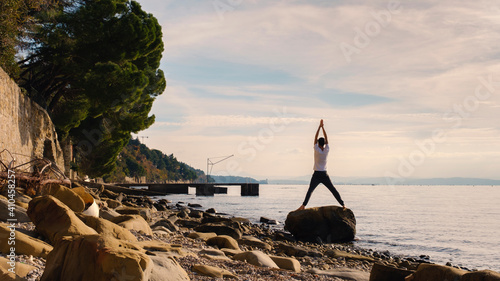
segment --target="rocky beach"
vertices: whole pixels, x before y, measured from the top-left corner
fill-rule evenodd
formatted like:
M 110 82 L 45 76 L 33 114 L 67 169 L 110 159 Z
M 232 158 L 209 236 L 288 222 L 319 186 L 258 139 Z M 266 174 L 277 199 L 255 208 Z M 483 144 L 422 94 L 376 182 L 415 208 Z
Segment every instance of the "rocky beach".
M 289 232 L 272 227 L 273 221 L 262 217 L 263 223 L 255 224 L 244 218 L 233 217 L 229 214 L 219 214 L 212 207 L 186 202 L 172 202 L 166 199 L 156 200 L 152 196 L 138 195 L 136 191 L 120 190 L 73 181 L 71 187 L 58 184 L 50 184 L 37 188 L 35 192 L 20 187 L 16 189 L 15 208 L 10 208 L 8 196 L 0 199 L 1 222 L 0 226 L 1 280 L 176 280 L 213 280 L 217 278 L 230 278 L 238 280 L 391 280 L 500 280 L 500 274 L 492 271 L 471 271 L 467 269 L 428 263 L 425 257 L 401 257 L 356 247 L 348 242 L 355 236 L 355 217 L 351 211 L 332 206 L 313 208 L 289 213 L 285 227 Z M 5 186 L 1 194 L 8 195 Z

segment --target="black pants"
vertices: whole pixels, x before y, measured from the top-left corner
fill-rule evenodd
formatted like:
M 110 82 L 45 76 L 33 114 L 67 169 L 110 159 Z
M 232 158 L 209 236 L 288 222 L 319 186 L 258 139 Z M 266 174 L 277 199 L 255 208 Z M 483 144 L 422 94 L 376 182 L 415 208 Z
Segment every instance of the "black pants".
M 303 205 L 305 206 L 308 204 L 311 194 L 320 183 L 324 184 L 331 192 L 339 203 L 344 207 L 344 203 L 340 195 L 332 183 L 331 180 L 326 171 L 315 171 L 311 179 L 308 191 L 307 192 Z

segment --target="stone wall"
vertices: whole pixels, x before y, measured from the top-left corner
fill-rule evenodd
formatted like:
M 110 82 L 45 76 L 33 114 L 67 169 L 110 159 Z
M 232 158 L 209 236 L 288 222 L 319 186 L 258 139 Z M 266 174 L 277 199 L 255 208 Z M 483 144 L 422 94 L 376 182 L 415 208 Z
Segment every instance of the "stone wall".
M 45 110 L 22 93 L 20 89 L 14 81 L 0 67 L 0 151 L 8 150 L 16 160 L 15 165 L 19 165 L 27 162 L 35 158 L 39 158 L 43 157 L 52 161 L 58 166 L 61 171 L 65 172 L 65 164 L 62 150 L 57 138 L 55 128 L 48 114 Z M 13 158 L 5 151 L 0 154 L 0 159 L 5 163 L 9 163 Z

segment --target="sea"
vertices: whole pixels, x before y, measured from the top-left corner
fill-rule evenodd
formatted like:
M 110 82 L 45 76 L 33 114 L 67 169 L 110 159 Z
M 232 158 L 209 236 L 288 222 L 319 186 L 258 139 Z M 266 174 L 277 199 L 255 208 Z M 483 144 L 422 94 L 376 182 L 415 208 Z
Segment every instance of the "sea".
M 336 187 L 346 204 L 354 213 L 357 220 L 355 245 L 363 248 L 381 252 L 388 252 L 392 255 L 410 257 L 428 256 L 430 262 L 444 265 L 448 263 L 470 269 L 488 269 L 500 272 L 500 186 L 423 186 L 337 185 Z M 217 194 L 213 197 L 195 196 L 195 188 L 190 189 L 189 194 L 171 195 L 164 196 L 173 202 L 196 203 L 202 205 L 204 209 L 215 208 L 217 212 L 250 219 L 253 223 L 259 223 L 261 216 L 279 221 L 277 228 L 283 228 L 287 214 L 299 207 L 304 199 L 308 185 L 283 185 L 261 184 L 259 196 L 241 197 L 239 186 L 228 187 L 228 194 Z M 315 190 L 307 207 L 313 207 L 339 204 L 325 186 L 320 185 Z

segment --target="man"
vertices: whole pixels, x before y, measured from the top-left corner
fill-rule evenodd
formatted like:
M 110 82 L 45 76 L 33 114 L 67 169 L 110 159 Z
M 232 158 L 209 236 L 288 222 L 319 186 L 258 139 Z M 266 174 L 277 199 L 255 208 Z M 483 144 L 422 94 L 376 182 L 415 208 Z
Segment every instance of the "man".
M 320 124 L 315 135 L 314 142 L 314 172 L 310 182 L 309 188 L 306 195 L 305 199 L 303 203 L 297 210 L 303 210 L 308 203 L 309 200 L 312 193 L 315 189 L 320 183 L 324 184 L 331 192 L 344 209 L 346 209 L 345 205 L 340 195 L 336 189 L 333 185 L 329 176 L 326 171 L 327 159 L 329 151 L 328 139 L 324 126 L 323 120 L 321 118 Z M 322 130 L 324 138 L 322 137 L 318 139 L 320 129 Z

